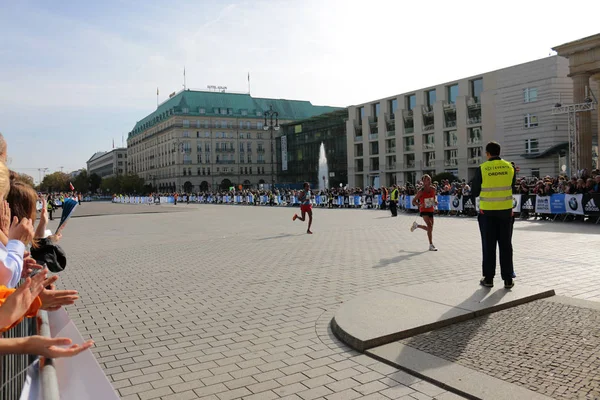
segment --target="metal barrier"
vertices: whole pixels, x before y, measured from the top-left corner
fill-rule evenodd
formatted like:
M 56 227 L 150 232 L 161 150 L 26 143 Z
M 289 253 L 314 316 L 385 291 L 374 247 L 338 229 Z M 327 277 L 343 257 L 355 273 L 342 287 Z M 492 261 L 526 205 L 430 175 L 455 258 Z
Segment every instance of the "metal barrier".
M 0 355 L 0 365 L 1 371 L 0 376 L 1 380 L 0 385 L 0 399 L 7 400 L 19 400 L 24 382 L 26 378 L 29 365 L 36 359 L 36 356 L 23 354 L 9 354 L 5 355 Z M 21 323 L 10 330 L 4 333 L 3 338 L 17 338 L 35 335 L 37 331 L 36 321 L 35 318 L 25 318 Z
M 36 360 L 37 356 L 24 354 L 8 354 L 0 357 L 1 376 L 0 399 L 5 400 L 19 400 L 21 396 L 22 390 L 26 379 L 29 366 Z M 37 318 L 26 318 L 18 325 L 4 334 L 2 338 L 19 338 L 38 334 L 47 337 L 51 337 L 47 311 L 40 310 L 38 314 Z M 59 400 L 60 398 L 56 369 L 53 364 L 53 360 L 41 357 L 39 366 L 41 378 L 41 399 L 46 400 Z

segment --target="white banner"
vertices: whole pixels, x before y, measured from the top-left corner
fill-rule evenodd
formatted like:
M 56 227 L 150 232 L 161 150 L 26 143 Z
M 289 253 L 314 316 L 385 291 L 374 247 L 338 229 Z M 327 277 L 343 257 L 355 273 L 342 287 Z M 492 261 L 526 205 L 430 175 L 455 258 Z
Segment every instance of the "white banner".
M 536 196 L 535 212 L 537 213 L 546 214 L 550 214 L 551 212 L 550 199 L 552 198 L 549 196 Z
M 521 209 L 521 195 L 519 194 L 513 194 L 513 211 L 516 212 L 520 213 Z
M 566 209 L 567 213 L 580 215 L 584 215 L 583 207 L 582 194 L 578 194 L 574 195 L 565 194 L 565 199 Z
M 287 171 L 288 169 L 287 148 L 287 138 L 285 135 L 281 137 L 281 147 L 282 171 Z

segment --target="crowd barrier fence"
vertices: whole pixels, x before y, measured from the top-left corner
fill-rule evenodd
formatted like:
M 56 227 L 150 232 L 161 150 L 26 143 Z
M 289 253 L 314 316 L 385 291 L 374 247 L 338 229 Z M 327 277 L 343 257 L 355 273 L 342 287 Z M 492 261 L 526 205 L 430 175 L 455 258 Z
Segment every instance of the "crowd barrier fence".
M 555 194 L 547 196 L 513 194 L 513 211 L 517 213 L 526 212 L 544 215 L 562 216 L 569 215 L 582 215 L 600 218 L 600 194 Z M 299 206 L 301 201 L 295 196 L 275 196 L 271 197 L 264 195 L 260 196 L 248 195 L 214 195 L 198 196 L 192 195 L 189 199 L 189 203 L 204 204 L 254 205 Z M 380 208 L 383 202 L 381 195 L 363 195 L 337 196 L 333 197 L 317 195 L 312 197 L 311 202 L 316 207 L 332 206 L 339 207 L 366 208 Z M 441 211 L 466 213 L 479 211 L 479 197 L 470 196 L 438 195 L 436 210 Z M 174 196 L 117 196 L 113 198 L 113 203 L 136 204 L 174 204 Z M 398 202 L 399 209 L 417 211 L 417 206 L 411 204 L 414 196 L 402 195 Z M 180 196 L 178 203 L 188 203 L 188 196 Z

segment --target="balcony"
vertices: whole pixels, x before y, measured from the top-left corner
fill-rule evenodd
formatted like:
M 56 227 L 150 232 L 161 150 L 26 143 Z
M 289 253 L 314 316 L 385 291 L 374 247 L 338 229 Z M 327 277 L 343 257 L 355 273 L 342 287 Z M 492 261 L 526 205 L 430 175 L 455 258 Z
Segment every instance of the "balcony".
M 409 169 L 414 169 L 416 165 L 416 161 L 414 160 L 405 160 L 404 164 L 404 168 Z
M 395 170 L 396 168 L 396 163 L 388 163 L 386 166 L 386 170 Z
M 404 152 L 414 152 L 414 145 L 405 145 L 404 148 Z
M 355 142 L 362 142 L 363 140 L 363 136 L 355 136 L 354 138 Z
M 435 144 L 433 143 L 424 143 L 423 145 L 423 149 L 426 150 L 434 150 L 435 148 Z
M 467 123 L 468 125 L 481 124 L 481 116 L 475 116 L 477 117 L 468 118 Z
M 434 112 L 434 111 L 432 106 L 431 106 L 426 105 L 422 106 L 422 112 L 423 116 L 433 116 Z
M 396 153 L 396 147 L 389 147 L 386 149 L 386 153 Z
M 435 166 L 435 159 L 430 159 L 425 162 L 425 167 L 430 168 L 434 168 Z
M 446 120 L 445 123 L 445 128 L 455 128 L 457 124 L 457 121 L 455 120 Z
M 428 124 L 430 125 L 426 125 L 423 127 L 423 131 L 425 132 L 429 131 L 433 131 L 434 129 L 434 124 Z
M 482 157 L 472 157 L 468 158 L 468 164 L 474 165 L 478 165 L 481 164 L 482 160 Z
M 355 168 L 356 172 L 363 172 L 364 170 L 364 169 L 363 165 L 359 165 L 361 166 L 356 166 Z
M 369 133 L 369 138 L 370 142 L 372 140 L 378 140 L 378 133 L 372 133 L 370 135 Z
M 263 154 L 265 153 L 265 149 L 263 148 L 258 148 L 257 150 L 257 154 Z
M 458 166 L 458 160 L 456 159 L 452 159 L 448 160 L 444 160 L 444 164 L 446 167 L 453 166 Z
M 387 131 L 386 133 L 387 137 L 394 137 L 396 134 L 395 130 L 391 130 L 393 131 Z
M 235 164 L 235 160 L 218 160 L 217 159 L 216 164 Z
M 264 160 L 257 160 L 257 163 L 260 164 L 264 164 L 267 162 Z
M 235 151 L 235 149 L 231 148 L 217 148 L 215 151 L 218 153 L 234 153 Z
M 455 110 L 456 108 L 456 103 L 447 101 L 444 101 L 443 106 L 445 110 Z
M 375 172 L 379 171 L 379 165 L 370 165 L 369 169 L 371 172 Z
M 471 109 L 476 109 L 481 107 L 480 97 L 472 97 L 467 100 L 467 107 Z
M 456 140 L 446 140 L 444 144 L 445 144 L 445 147 L 458 147 L 458 141 Z
M 404 134 L 410 134 L 414 133 L 414 127 L 405 127 L 404 130 Z
M 477 137 L 473 138 L 468 138 L 468 145 L 481 145 L 482 143 L 481 137 Z

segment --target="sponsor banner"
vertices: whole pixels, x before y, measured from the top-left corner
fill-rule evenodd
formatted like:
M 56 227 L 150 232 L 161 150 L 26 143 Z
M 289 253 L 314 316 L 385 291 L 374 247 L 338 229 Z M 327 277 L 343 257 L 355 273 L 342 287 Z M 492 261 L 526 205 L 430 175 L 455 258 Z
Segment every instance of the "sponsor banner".
M 550 203 L 551 211 L 552 214 L 565 214 L 566 212 L 566 208 L 565 195 L 563 194 L 553 194 L 550 199 Z
M 533 213 L 535 209 L 535 200 L 536 196 L 534 195 L 522 195 L 521 198 L 521 211 L 525 211 Z
M 437 209 L 441 211 L 449 211 L 451 210 L 450 206 L 451 200 L 451 196 L 447 195 L 439 196 L 437 196 L 438 204 Z
M 476 209 L 476 202 L 474 197 L 470 196 L 463 196 L 463 210 L 466 211 L 475 211 Z
M 458 196 L 450 196 L 450 210 L 453 211 L 463 211 L 463 198 Z
M 521 211 L 521 205 L 522 195 L 520 194 L 513 194 L 513 212 L 518 213 L 522 212 Z
M 585 194 L 582 200 L 584 213 L 587 215 L 600 216 L 600 194 Z
M 583 207 L 583 194 L 578 194 L 574 195 L 564 194 L 565 199 L 566 211 L 571 214 L 582 215 L 584 214 Z
M 355 195 L 354 198 L 354 202 L 355 206 L 360 206 L 362 205 L 361 196 L 357 195 Z
M 551 197 L 549 196 L 536 196 L 535 205 L 535 212 L 541 214 L 549 214 L 552 212 L 551 209 Z

